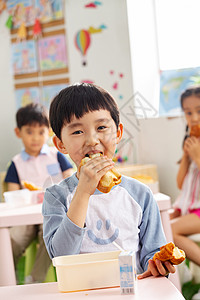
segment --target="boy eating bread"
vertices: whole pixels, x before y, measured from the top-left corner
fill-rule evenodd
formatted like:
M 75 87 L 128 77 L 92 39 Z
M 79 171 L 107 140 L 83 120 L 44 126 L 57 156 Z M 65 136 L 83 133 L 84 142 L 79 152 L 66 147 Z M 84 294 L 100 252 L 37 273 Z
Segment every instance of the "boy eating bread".
M 149 188 L 135 179 L 120 175 L 120 180 L 112 186 L 109 192 L 104 193 L 97 189 L 100 181 L 114 166 L 113 158 L 116 148 L 122 137 L 123 126 L 119 118 L 119 110 L 116 103 L 110 94 L 102 88 L 91 84 L 84 83 L 72 85 L 64 89 L 53 99 L 50 109 L 50 122 L 55 135 L 53 139 L 56 148 L 64 154 L 68 154 L 77 166 L 77 172 L 57 185 L 47 189 L 44 198 L 43 206 L 44 226 L 44 240 L 49 254 L 51 258 L 58 256 L 94 252 L 112 251 L 117 250 L 114 241 L 123 249 L 136 251 L 137 269 L 140 279 L 152 275 L 156 276 L 161 275 L 165 276 L 167 272 L 175 273 L 175 268 L 169 261 L 163 262 L 159 260 L 153 261 L 153 256 L 166 242 L 161 223 L 158 207 Z M 85 162 L 81 161 L 88 157 Z

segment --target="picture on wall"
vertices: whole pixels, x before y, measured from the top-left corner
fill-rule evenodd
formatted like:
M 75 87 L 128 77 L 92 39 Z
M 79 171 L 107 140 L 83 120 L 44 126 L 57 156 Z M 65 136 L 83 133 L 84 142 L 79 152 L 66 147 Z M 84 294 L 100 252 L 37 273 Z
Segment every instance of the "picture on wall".
M 20 43 L 16 43 L 12 44 L 11 48 L 12 58 L 11 65 L 12 63 L 12 69 L 14 74 L 23 74 L 36 72 L 38 70 L 37 55 L 36 46 L 35 41 L 29 40 L 31 41 L 25 41 Z
M 34 4 L 34 0 L 7 0 L 7 4 L 6 2 L 8 13 L 14 17 L 12 19 L 13 23 L 13 27 L 15 28 L 20 26 L 23 21 L 28 27 L 28 25 L 32 25 L 34 22 L 35 17 Z
M 29 88 L 17 89 L 15 90 L 16 106 L 16 110 L 31 103 L 39 103 L 40 101 L 40 89 L 37 87 L 27 87 Z
M 42 23 L 49 22 L 53 20 L 55 20 L 63 18 L 64 9 L 64 5 L 63 0 L 35 0 L 35 8 L 37 12 L 37 16 L 40 20 Z
M 43 86 L 42 93 L 42 104 L 49 109 L 50 105 L 51 102 L 54 97 L 63 89 L 67 87 L 67 84 L 59 84 L 55 85 Z
M 41 23 L 49 22 L 51 21 L 60 19 L 64 17 L 64 0 L 7 0 L 7 8 L 9 15 L 12 15 L 13 27 L 16 28 L 20 26 L 22 22 L 24 22 L 26 26 L 33 25 L 36 17 L 40 20 Z
M 68 66 L 68 63 L 66 51 L 66 45 L 65 36 L 63 35 L 56 35 L 58 36 L 53 36 L 45 38 L 39 40 L 38 44 L 39 58 L 40 69 L 43 71 L 64 68 Z
M 189 87 L 195 84 L 195 78 L 200 80 L 200 67 L 196 67 L 198 68 L 192 68 L 172 70 L 166 70 L 161 72 L 160 81 L 160 100 L 159 115 L 162 116 L 169 116 L 167 117 L 179 116 L 183 113 L 182 112 L 180 104 L 180 97 L 183 91 Z

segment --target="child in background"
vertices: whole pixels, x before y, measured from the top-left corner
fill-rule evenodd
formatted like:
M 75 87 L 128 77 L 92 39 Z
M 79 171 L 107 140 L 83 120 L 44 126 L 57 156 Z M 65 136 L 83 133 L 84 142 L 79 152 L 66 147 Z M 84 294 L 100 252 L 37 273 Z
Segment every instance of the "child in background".
M 160 247 L 166 243 L 161 223 L 158 207 L 149 188 L 135 179 L 123 176 L 120 184 L 113 187 L 109 193 L 105 194 L 96 189 L 100 178 L 115 165 L 112 160 L 117 145 L 122 138 L 123 126 L 120 122 L 118 108 L 114 100 L 108 92 L 101 88 L 91 84 L 82 83 L 70 86 L 60 92 L 51 103 L 50 112 L 50 122 L 55 135 L 53 139 L 55 145 L 59 151 L 70 156 L 78 168 L 77 172 L 57 185 L 51 187 L 46 190 L 43 203 L 44 229 L 44 240 L 49 254 L 51 258 L 62 255 L 66 255 L 91 252 L 100 252 L 117 250 L 113 242 L 114 240 L 121 248 L 135 251 L 137 259 L 137 269 L 141 274 L 140 279 L 149 276 L 165 275 L 169 272 L 175 272 L 174 266 L 168 261 L 162 263 L 157 259 L 155 264 L 152 258 L 154 254 Z M 89 161 L 79 169 L 81 161 L 85 156 L 101 152 L 102 156 L 96 157 Z
M 47 113 L 44 107 L 38 104 L 30 104 L 17 110 L 16 118 L 17 126 L 15 129 L 16 136 L 21 139 L 24 146 L 24 150 L 13 158 L 4 181 L 7 182 L 9 192 L 23 188 L 22 181 L 32 182 L 33 184 L 42 188 L 48 182 L 57 182 L 73 174 L 72 166 L 62 153 L 58 152 L 55 148 L 48 147 L 46 143 L 49 135 L 49 122 Z M 26 280 L 27 283 L 36 282 L 43 282 L 51 262 L 47 253 L 46 250 L 43 239 L 42 225 L 30 225 L 26 226 L 17 226 L 10 229 L 11 240 L 12 244 L 14 259 L 16 264 L 19 258 L 32 241 L 38 236 L 39 242 L 39 249 L 38 249 L 34 266 L 30 276 Z
M 183 144 L 183 152 L 177 176 L 177 184 L 179 189 L 181 189 L 181 193 L 177 200 L 173 205 L 174 209 L 173 213 L 170 215 L 171 219 L 172 231 L 175 244 L 180 248 L 184 250 L 188 259 L 200 266 L 200 247 L 194 242 L 187 237 L 192 234 L 200 233 L 200 138 L 193 136 L 189 136 L 188 131 L 189 129 L 189 134 L 192 126 L 200 124 L 200 87 L 186 89 L 181 96 L 181 106 L 184 112 L 187 124 L 186 129 L 186 135 Z

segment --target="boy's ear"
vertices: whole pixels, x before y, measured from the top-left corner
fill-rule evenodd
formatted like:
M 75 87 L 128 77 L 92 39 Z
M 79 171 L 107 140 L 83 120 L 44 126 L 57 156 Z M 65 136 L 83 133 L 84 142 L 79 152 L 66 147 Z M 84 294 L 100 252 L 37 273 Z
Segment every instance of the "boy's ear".
M 20 138 L 21 138 L 21 133 L 19 128 L 17 126 L 14 130 L 17 137 Z
M 58 150 L 59 151 L 64 154 L 68 154 L 68 153 L 63 143 L 58 137 L 54 135 L 52 139 L 55 146 Z
M 117 134 L 117 144 L 120 142 L 123 134 L 123 125 L 121 122 L 118 127 Z

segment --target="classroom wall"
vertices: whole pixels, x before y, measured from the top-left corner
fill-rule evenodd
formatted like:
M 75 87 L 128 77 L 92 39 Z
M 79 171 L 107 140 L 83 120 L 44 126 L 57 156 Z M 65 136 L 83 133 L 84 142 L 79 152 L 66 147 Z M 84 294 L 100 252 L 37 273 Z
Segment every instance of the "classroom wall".
M 176 178 L 178 170 L 179 165 L 177 163 L 180 159 L 182 155 L 182 143 L 185 130 L 185 122 L 183 117 L 179 117 L 177 118 L 171 118 L 173 119 L 164 118 L 140 120 L 140 126 L 141 132 L 138 143 L 141 151 L 139 151 L 140 155 L 138 158 L 138 162 L 143 163 L 153 163 L 157 165 L 158 170 L 158 174 L 160 181 L 160 191 L 167 194 L 171 196 L 172 201 L 173 203 L 179 193 L 179 191 L 176 185 Z
M 84 5 L 89 1 L 69 0 L 65 1 L 65 24 L 67 47 L 67 52 L 69 64 L 69 71 L 68 75 L 70 83 L 85 81 L 91 81 L 107 89 L 114 97 L 120 106 L 133 94 L 131 65 L 130 60 L 130 52 L 126 3 L 124 0 L 118 0 L 118 6 L 115 0 L 109 0 L 95 9 L 86 9 Z M 0 99 L 1 109 L 0 113 L 1 127 L 7 129 L 1 131 L 0 166 L 0 171 L 6 170 L 7 164 L 13 156 L 21 150 L 22 145 L 20 140 L 15 137 L 14 132 L 16 107 L 15 102 L 14 85 L 13 76 L 11 71 L 10 40 L 10 34 L 8 29 L 5 24 L 9 14 L 5 10 L 0 17 L 0 79 Z M 96 33 L 90 34 L 91 42 L 86 56 L 87 66 L 82 66 L 83 57 L 76 47 L 74 42 L 76 33 L 82 29 L 88 30 L 91 26 Z M 129 152 L 129 163 L 136 161 L 136 149 L 133 149 L 132 140 L 125 145 Z M 126 127 L 125 136 L 129 134 L 131 130 L 130 124 L 126 124 L 126 118 L 121 118 Z M 23 82 L 28 82 L 30 79 L 23 79 Z M 97 31 L 103 24 L 102 31 Z M 123 156 L 127 153 L 123 151 Z
M 143 163 L 153 163 L 157 164 L 160 181 L 160 190 L 175 199 L 178 194 L 176 186 L 177 161 L 180 157 L 181 153 L 181 144 L 184 131 L 184 122 L 182 118 L 170 119 L 160 118 L 154 119 L 146 119 L 140 120 L 137 126 L 137 130 L 133 126 L 134 156 L 134 162 Z M 8 16 L 4 12 L 0 18 L 0 101 L 1 108 L 0 111 L 0 119 L 1 131 L 0 136 L 1 140 L 0 155 L 0 171 L 5 170 L 8 162 L 13 156 L 21 150 L 21 142 L 14 136 L 15 118 L 15 102 L 12 75 L 10 68 L 10 38 L 8 29 L 4 26 Z M 155 70 L 157 64 L 156 57 L 155 44 L 149 42 L 144 49 L 144 37 L 140 40 L 138 34 L 133 48 L 131 45 L 133 75 L 140 74 L 135 82 L 146 99 L 151 100 L 156 98 L 154 91 L 150 88 L 154 83 L 156 75 Z M 79 53 L 74 51 L 69 52 L 69 57 L 74 64 L 79 64 L 80 60 Z M 141 50 L 145 52 L 145 58 L 142 63 L 138 64 L 137 59 L 133 59 L 134 54 Z M 135 29 L 140 29 L 139 22 L 144 24 L 148 20 L 142 12 L 141 6 L 141 18 L 137 18 L 137 22 Z M 123 90 L 127 97 L 131 94 L 132 84 L 132 79 L 130 74 L 130 79 L 131 83 L 129 87 L 126 82 Z M 69 9 L 66 13 L 68 19 L 66 22 L 66 27 L 69 23 L 69 20 L 73 18 Z M 152 36 L 152 30 L 150 30 L 150 26 L 146 26 L 146 35 Z M 76 81 L 76 75 L 73 68 L 70 74 L 73 81 Z M 102 68 L 94 59 L 95 66 L 94 70 Z M 130 55 L 129 50 L 122 47 L 121 50 Z M 68 38 L 72 40 L 74 36 L 68 31 Z M 143 82 L 139 84 L 139 77 L 143 78 Z M 78 78 L 82 78 L 82 74 L 80 70 Z M 109 14 L 106 14 L 106 20 L 109 20 Z M 126 46 L 129 41 L 125 38 Z M 127 119 L 123 117 L 123 123 Z M 123 11 L 125 14 L 124 6 L 122 6 Z M 115 23 L 118 20 L 114 18 Z M 125 22 L 124 26 L 128 25 Z M 97 45 L 100 46 L 97 41 Z
M 0 150 L 0 171 L 4 171 L 9 161 L 16 153 L 20 151 L 21 147 L 20 141 L 16 138 L 14 133 L 15 121 L 15 110 L 14 91 L 14 87 L 10 65 L 10 38 L 8 29 L 5 27 L 5 23 L 8 17 L 7 13 L 2 13 L 0 16 L 0 129 L 1 127 L 0 136 L 1 145 Z

